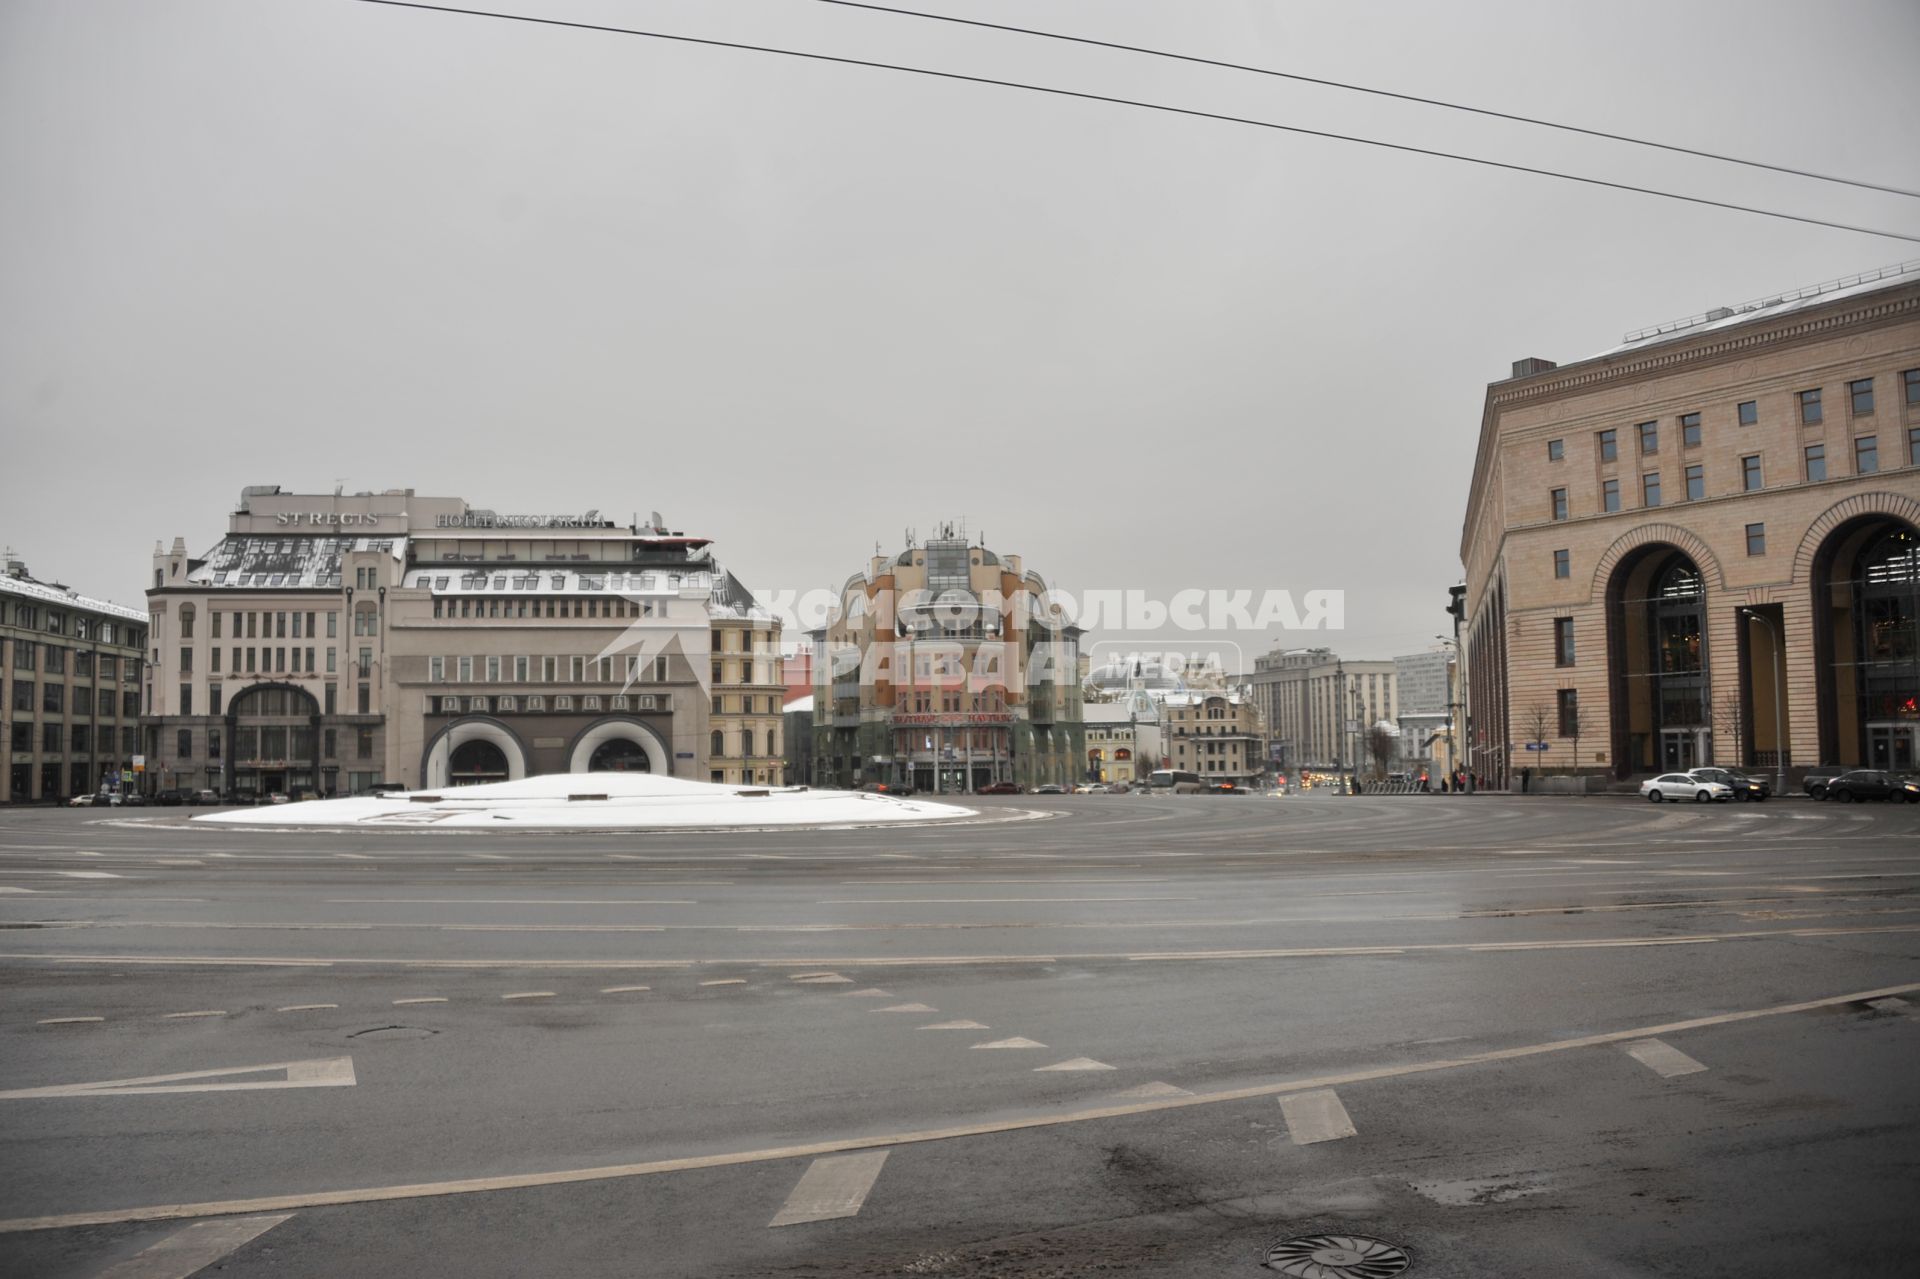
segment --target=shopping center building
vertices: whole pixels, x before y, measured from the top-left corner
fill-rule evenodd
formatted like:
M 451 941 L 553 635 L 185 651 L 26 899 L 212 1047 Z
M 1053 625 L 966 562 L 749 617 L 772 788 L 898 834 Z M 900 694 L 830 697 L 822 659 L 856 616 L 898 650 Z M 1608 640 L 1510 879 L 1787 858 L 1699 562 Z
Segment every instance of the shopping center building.
M 139 759 L 140 692 L 148 619 L 144 612 L 81 594 L 63 584 L 35 579 L 21 560 L 8 551 L 0 577 L 0 738 L 8 746 L 7 767 L 0 775 L 0 803 L 55 801 L 131 784 Z
M 1712 763 L 1798 773 L 1818 764 L 1914 769 L 1920 748 L 1920 263 L 1776 295 L 1629 334 L 1620 346 L 1568 366 L 1530 358 L 1488 388 L 1460 550 L 1465 567 L 1470 768 L 1498 787 L 1530 767 L 1617 779 Z
M 564 772 L 639 770 L 701 780 L 780 783 L 777 662 L 739 666 L 738 655 L 778 651 L 779 625 L 712 555 L 710 540 L 649 524 L 619 525 L 597 514 L 505 515 L 409 490 L 313 496 L 262 485 L 245 490 L 225 537 L 203 556 L 189 557 L 183 538 L 154 554 L 145 737 L 152 786 L 198 786 L 234 794 L 361 794 L 377 786 L 437 787 Z M 767 715 L 746 718 L 747 697 L 769 698 Z M 725 633 L 728 658 L 716 664 L 715 638 Z
M 946 526 L 939 535 L 892 556 L 878 555 L 843 584 L 835 616 L 813 635 L 815 780 L 818 784 L 848 786 L 877 783 L 943 793 L 963 793 L 994 782 L 1072 784 L 1088 767 L 1077 654 L 1082 630 L 1048 601 L 1046 583 L 1015 555 L 1001 555 Z

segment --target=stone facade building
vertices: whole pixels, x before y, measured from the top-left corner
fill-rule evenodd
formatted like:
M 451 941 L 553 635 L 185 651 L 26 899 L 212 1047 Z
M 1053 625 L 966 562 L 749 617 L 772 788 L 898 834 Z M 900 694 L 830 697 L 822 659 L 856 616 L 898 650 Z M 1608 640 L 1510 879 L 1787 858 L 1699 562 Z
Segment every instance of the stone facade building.
M 1629 335 L 1622 345 L 1567 367 L 1536 359 L 1516 362 L 1511 378 L 1488 386 L 1460 550 L 1465 566 L 1470 768 L 1498 786 L 1529 765 L 1622 778 L 1712 763 L 1799 772 L 1817 763 L 1913 769 L 1920 754 L 1920 665 L 1915 621 L 1920 605 L 1920 271 L 1910 266 L 1758 300 Z M 1521 752 L 1536 737 L 1546 750 Z
M 148 621 L 144 612 L 83 595 L 63 585 L 32 578 L 24 562 L 8 553 L 0 577 L 0 724 L 0 742 L 7 744 L 7 767 L 0 775 L 0 803 L 55 801 L 125 785 L 140 755 L 139 724 Z
M 971 543 L 948 526 L 937 536 L 890 557 L 879 554 L 843 585 L 834 617 L 812 636 L 815 687 L 814 776 L 819 785 L 855 786 L 872 783 L 944 793 L 963 793 L 993 782 L 1070 784 L 1083 778 L 1087 759 L 1078 654 L 1081 630 L 1046 601 L 1046 583 L 1014 557 Z
M 503 515 L 407 490 L 355 494 L 293 494 L 263 485 L 246 490 L 221 542 L 203 557 L 189 557 L 183 538 L 155 553 L 149 602 L 154 656 L 146 691 L 148 753 L 170 774 L 223 793 L 359 794 L 381 785 L 437 787 L 557 772 L 640 770 L 709 779 L 711 638 L 738 626 L 776 646 L 779 630 L 709 552 L 709 539 L 582 515 Z M 723 780 L 779 781 L 779 762 L 760 751 L 723 766 Z M 730 698 L 763 686 L 744 680 Z
M 1346 770 L 1365 760 L 1364 726 L 1396 719 L 1400 711 L 1396 664 L 1389 660 L 1345 660 L 1326 648 L 1299 650 L 1276 650 L 1255 659 L 1255 671 L 1247 678 L 1251 696 L 1260 709 L 1272 742 L 1274 763 L 1283 769 Z
M 1195 772 L 1206 783 L 1227 781 L 1243 785 L 1252 785 L 1268 772 L 1267 736 L 1258 704 L 1238 690 L 1223 692 L 1186 692 L 1167 695 L 1162 702 L 1162 751 L 1172 769 Z

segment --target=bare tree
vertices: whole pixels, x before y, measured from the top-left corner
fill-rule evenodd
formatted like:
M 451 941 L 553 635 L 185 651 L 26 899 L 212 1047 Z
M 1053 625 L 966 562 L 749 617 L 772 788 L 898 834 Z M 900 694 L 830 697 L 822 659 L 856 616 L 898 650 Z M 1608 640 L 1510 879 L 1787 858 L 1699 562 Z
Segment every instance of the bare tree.
M 1727 749 L 1733 752 L 1733 763 L 1742 763 L 1744 754 L 1746 720 L 1744 700 L 1737 690 L 1729 690 L 1714 705 L 1714 721 L 1716 732 L 1716 742 L 1723 741 L 1729 744 Z M 1721 751 L 1715 749 L 1716 762 L 1720 762 Z
M 1384 725 L 1376 724 L 1368 732 L 1366 738 L 1366 748 L 1375 763 L 1376 772 L 1384 773 L 1397 748 L 1397 738 Z
M 1522 723 L 1528 734 L 1527 743 L 1546 742 L 1548 738 L 1548 731 L 1553 722 L 1552 713 L 1544 703 L 1534 702 L 1523 712 Z M 1536 771 L 1543 771 L 1544 758 L 1536 758 L 1536 753 L 1528 750 L 1527 759 L 1534 764 Z
M 1580 740 L 1583 723 L 1577 695 L 1564 710 L 1561 726 L 1561 735 L 1571 737 L 1573 745 L 1573 772 L 1577 773 L 1581 767 Z

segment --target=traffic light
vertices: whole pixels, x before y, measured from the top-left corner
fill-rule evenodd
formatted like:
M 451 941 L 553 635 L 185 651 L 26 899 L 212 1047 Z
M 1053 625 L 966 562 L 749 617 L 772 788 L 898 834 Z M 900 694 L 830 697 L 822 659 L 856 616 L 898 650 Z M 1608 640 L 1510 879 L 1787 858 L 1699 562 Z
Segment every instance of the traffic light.
M 1446 608 L 1448 614 L 1458 620 L 1464 620 L 1465 613 L 1464 598 L 1466 587 L 1462 585 L 1457 585 L 1449 588 L 1450 601 Z

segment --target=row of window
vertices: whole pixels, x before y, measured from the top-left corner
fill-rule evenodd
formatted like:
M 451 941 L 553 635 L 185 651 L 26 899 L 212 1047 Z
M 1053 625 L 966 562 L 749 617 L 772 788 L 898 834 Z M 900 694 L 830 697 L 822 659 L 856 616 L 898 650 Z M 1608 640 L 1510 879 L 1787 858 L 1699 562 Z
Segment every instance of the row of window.
M 770 757 L 780 756 L 777 729 L 767 729 L 764 734 L 765 752 L 755 752 L 756 735 L 752 729 L 744 728 L 738 731 L 737 751 L 728 749 L 730 735 L 722 730 L 714 730 L 710 736 L 710 755 L 715 758 L 722 758 L 731 756 L 752 757 L 758 754 Z
M 1875 410 L 1874 378 L 1865 378 L 1847 382 L 1849 413 L 1854 419 L 1872 416 Z M 1820 425 L 1824 420 L 1822 388 L 1810 388 L 1796 393 L 1799 421 L 1804 426 Z M 1702 445 L 1702 414 L 1696 411 L 1678 415 L 1683 449 Z M 1647 421 L 1636 425 L 1640 455 L 1648 456 L 1659 452 L 1659 421 Z M 1601 462 L 1616 462 L 1619 452 L 1618 430 L 1609 428 L 1596 433 L 1597 456 Z M 1920 407 L 1920 368 L 1902 372 L 1904 403 L 1910 407 Z M 1737 404 L 1737 420 L 1741 426 L 1756 425 L 1759 419 L 1758 401 L 1748 400 Z M 1564 439 L 1548 440 L 1548 460 L 1557 462 L 1564 458 Z
M 775 695 L 716 695 L 711 698 L 711 709 L 713 714 L 772 714 L 780 711 L 779 700 Z
M 320 673 L 316 666 L 317 649 L 313 646 L 236 646 L 226 651 L 230 664 L 226 673 L 233 676 L 260 673 L 303 674 L 311 675 Z M 192 674 L 195 668 L 192 648 L 182 647 L 179 653 L 178 674 Z M 222 671 L 223 649 L 215 645 L 210 651 L 210 673 L 217 676 Z M 337 649 L 330 645 L 325 650 L 325 674 L 336 674 Z M 372 664 L 372 649 L 363 646 L 359 651 L 361 669 L 369 669 Z
M 670 658 L 664 654 L 648 658 L 633 654 L 617 657 L 591 657 L 583 655 L 499 655 L 443 657 L 435 656 L 428 658 L 428 682 L 488 683 L 619 682 L 666 683 L 670 677 Z
M 504 694 L 500 695 L 445 695 L 427 698 L 428 714 L 449 715 L 500 713 L 545 713 L 550 709 L 556 713 L 573 713 L 577 708 L 583 712 L 609 712 L 653 711 L 664 709 L 663 699 L 657 694 L 613 694 L 604 698 L 598 694 L 556 694 L 551 696 L 536 694 L 521 696 Z
M 711 634 L 711 650 L 716 653 L 742 651 L 739 641 L 751 636 L 750 650 L 757 653 L 770 653 L 772 649 L 770 632 L 764 631 L 748 631 L 737 629 L 714 629 Z
M 433 616 L 437 618 L 509 619 L 520 618 L 645 618 L 665 615 L 660 606 L 653 600 L 633 600 L 623 597 L 602 600 L 597 597 L 434 597 Z
M 128 657 L 123 669 L 116 654 L 97 654 L 92 650 L 78 650 L 52 644 L 38 644 L 33 641 L 15 638 L 12 646 L 13 668 L 16 672 L 43 670 L 49 674 L 65 674 L 68 669 L 70 656 L 72 672 L 77 678 L 96 678 L 113 681 L 124 670 L 127 682 L 139 682 L 141 659 Z
M 309 728 L 280 726 L 238 727 L 235 734 L 235 759 L 243 761 L 267 760 L 278 761 L 311 759 L 313 750 L 313 730 Z M 372 760 L 374 753 L 374 729 L 367 727 L 355 728 L 355 759 Z M 175 763 L 194 759 L 193 732 L 187 728 L 176 731 Z M 205 758 L 210 761 L 222 760 L 223 734 L 219 728 L 207 730 Z M 322 759 L 337 759 L 337 730 L 328 728 L 321 731 Z
M 65 725 L 45 722 L 40 727 L 41 752 L 50 754 L 68 752 L 80 755 L 115 755 L 115 730 L 111 725 L 96 726 L 84 724 Z M 25 753 L 34 750 L 33 724 L 16 721 L 11 724 L 8 736 L 11 751 Z M 138 729 L 132 725 L 119 729 L 118 743 L 120 755 L 130 756 L 138 751 Z
M 40 711 L 50 714 L 68 714 L 67 685 L 15 679 L 12 683 L 10 704 L 13 711 L 31 713 L 36 706 L 36 687 Z M 71 714 L 112 716 L 115 703 L 114 690 L 96 690 L 88 686 L 77 685 L 72 687 Z M 140 713 L 138 692 L 129 690 L 119 695 L 122 714 L 128 718 L 137 717 Z
M 1853 475 L 1874 474 L 1880 469 L 1877 435 L 1862 435 L 1853 440 Z M 1829 478 L 1825 443 L 1806 444 L 1802 450 L 1803 477 L 1808 482 L 1818 482 Z M 1764 488 L 1762 460 L 1759 454 L 1740 456 L 1741 491 L 1752 492 Z M 1653 470 L 1640 476 L 1640 507 L 1649 508 L 1663 505 L 1662 473 Z M 1695 463 L 1684 466 L 1684 500 L 1697 501 L 1705 498 L 1705 464 Z M 1604 513 L 1619 512 L 1622 508 L 1621 481 L 1616 478 L 1606 478 L 1601 484 L 1601 508 Z M 1551 517 L 1555 522 L 1570 519 L 1569 489 L 1556 486 L 1549 493 Z M 1920 426 L 1907 430 L 1907 465 L 1920 465 Z
M 77 639 L 136 648 L 144 646 L 145 635 L 142 627 L 77 614 L 73 619 L 72 635 Z M 10 618 L 13 625 L 26 630 L 40 630 L 43 624 L 46 633 L 64 635 L 68 633 L 68 613 L 57 609 L 46 609 L 43 617 L 40 606 L 30 603 L 0 599 L 0 624 L 5 624 Z
M 181 684 L 178 690 L 179 694 L 177 714 L 183 716 L 194 716 L 194 687 L 189 684 Z M 223 689 L 221 684 L 208 684 L 208 716 L 217 717 L 223 715 Z M 322 714 L 333 715 L 338 713 L 338 684 L 329 682 L 324 685 L 322 707 Z M 371 685 L 363 682 L 356 685 L 356 714 L 371 714 Z M 236 704 L 235 713 L 260 714 L 305 714 L 304 709 L 294 710 L 278 709 L 255 701 L 243 713 Z M 284 690 L 255 690 L 251 696 L 258 698 L 267 693 L 281 694 Z
M 575 577 L 580 590 L 652 591 L 661 589 L 662 574 L 654 572 L 580 573 Z M 541 574 L 537 572 L 489 573 L 485 571 L 468 571 L 459 577 L 459 590 L 508 590 L 538 592 L 541 586 Z M 446 575 L 418 578 L 413 585 L 443 592 L 449 590 L 452 578 Z M 556 572 L 549 575 L 549 589 L 556 592 L 568 591 L 568 573 Z M 688 583 L 687 575 L 675 572 L 664 575 L 666 589 L 679 590 Z M 690 584 L 697 586 L 708 584 L 707 574 L 694 573 Z
M 232 639 L 319 638 L 318 611 L 235 611 L 227 613 L 209 610 L 209 636 L 214 639 L 223 638 L 223 629 L 230 630 Z M 197 617 L 196 605 L 185 603 L 180 606 L 178 613 L 179 634 L 182 640 L 194 640 Z M 338 616 L 336 612 L 324 613 L 326 638 L 337 638 Z

